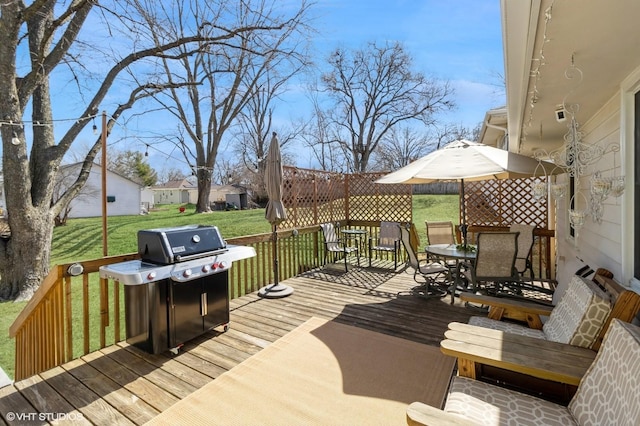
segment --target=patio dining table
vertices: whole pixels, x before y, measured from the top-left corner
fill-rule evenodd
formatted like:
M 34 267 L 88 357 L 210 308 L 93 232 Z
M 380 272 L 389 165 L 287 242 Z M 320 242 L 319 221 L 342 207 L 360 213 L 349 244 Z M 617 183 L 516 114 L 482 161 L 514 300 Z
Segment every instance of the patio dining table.
M 451 304 L 454 304 L 455 294 L 456 290 L 460 284 L 460 274 L 457 273 L 459 265 L 461 261 L 474 261 L 476 257 L 476 251 L 461 250 L 456 244 L 435 244 L 426 246 L 425 250 L 428 255 L 431 255 L 444 260 L 455 260 L 455 267 L 449 267 L 448 282 L 449 280 L 449 291 L 451 295 Z M 452 272 L 452 269 L 455 269 L 456 273 Z
M 365 252 L 364 249 L 365 245 L 364 244 L 367 238 L 367 231 L 360 229 L 340 229 L 341 235 L 342 233 L 346 241 L 344 241 L 350 245 L 352 241 L 358 249 L 358 256 Z

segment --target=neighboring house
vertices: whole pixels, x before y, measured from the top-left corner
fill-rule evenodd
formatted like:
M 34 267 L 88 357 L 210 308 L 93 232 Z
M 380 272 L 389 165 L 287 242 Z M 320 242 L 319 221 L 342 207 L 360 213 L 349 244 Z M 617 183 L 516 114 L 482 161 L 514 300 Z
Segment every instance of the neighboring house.
M 221 209 L 224 209 L 226 204 L 230 204 L 240 209 L 246 209 L 248 205 L 247 193 L 246 188 L 234 185 L 212 185 L 209 195 L 209 200 L 211 205 L 214 205 Z M 197 190 L 195 194 L 197 200 Z
M 107 216 L 136 215 L 140 213 L 141 203 L 141 185 L 117 173 L 107 170 L 106 176 Z M 70 210 L 67 217 L 71 218 L 90 217 L 102 216 L 102 167 L 98 164 L 93 164 L 91 171 L 86 183 L 78 196 L 72 200 L 69 206 Z M 63 188 L 70 179 L 75 179 L 82 164 L 82 162 L 60 167 L 61 184 Z
M 616 280 L 640 292 L 640 195 L 634 183 L 640 171 L 640 124 L 640 17 L 640 0 L 592 0 L 585 2 L 562 0 L 501 0 L 507 103 L 506 109 L 508 150 L 532 156 L 541 151 L 551 152 L 565 146 L 573 111 L 582 144 L 578 147 L 585 150 L 598 146 L 604 149 L 573 183 L 573 188 L 580 191 L 573 198 L 566 196 L 558 200 L 555 226 L 557 238 L 557 278 L 561 285 L 568 282 L 570 276 L 586 263 L 593 268 L 604 267 L 613 272 Z M 604 200 L 601 223 L 588 216 L 583 227 L 571 228 L 569 221 L 569 209 L 587 210 L 590 196 L 590 180 L 598 170 L 606 177 L 626 176 L 623 195 Z M 498 129 L 486 128 L 483 137 L 495 143 Z M 558 182 L 570 183 L 566 173 L 558 177 Z M 616 144 L 620 145 L 620 152 L 610 149 Z
M 191 183 L 186 179 L 175 180 L 169 181 L 165 183 L 151 188 L 153 192 L 153 199 L 155 204 L 183 204 L 193 202 L 190 198 L 190 192 L 198 187 Z
M 152 208 L 154 207 L 154 193 L 151 187 L 143 187 L 145 188 L 141 188 L 141 204 L 143 209 L 147 212 Z

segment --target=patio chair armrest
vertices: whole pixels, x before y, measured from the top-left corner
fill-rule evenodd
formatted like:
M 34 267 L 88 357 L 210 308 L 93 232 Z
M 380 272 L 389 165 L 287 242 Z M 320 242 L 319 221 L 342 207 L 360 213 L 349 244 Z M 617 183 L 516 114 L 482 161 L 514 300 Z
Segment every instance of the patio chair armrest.
M 448 268 L 440 263 L 439 262 L 435 262 L 427 258 L 428 259 L 418 259 L 418 265 L 421 270 L 423 268 L 432 270 L 433 273 L 440 272 L 448 272 Z
M 489 306 L 489 312 L 488 317 L 492 319 L 499 320 L 506 318 L 526 322 L 530 328 L 542 329 L 541 316 L 549 316 L 554 306 L 520 300 L 467 293 L 462 293 L 460 297 L 462 301 L 481 304 Z
M 407 424 L 411 426 L 427 425 L 450 426 L 478 425 L 476 423 L 467 418 L 438 409 L 420 402 L 412 402 L 406 410 L 406 416 Z

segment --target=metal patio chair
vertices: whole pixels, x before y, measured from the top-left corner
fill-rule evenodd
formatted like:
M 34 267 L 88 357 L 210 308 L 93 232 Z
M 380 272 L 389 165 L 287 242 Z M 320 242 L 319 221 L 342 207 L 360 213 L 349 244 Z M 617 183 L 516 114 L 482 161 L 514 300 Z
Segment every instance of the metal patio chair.
M 452 221 L 425 221 L 428 243 L 429 245 L 438 244 L 455 244 L 454 227 Z
M 428 243 L 428 245 L 445 244 L 456 244 L 456 241 L 454 233 L 454 224 L 450 221 L 425 221 Z M 435 262 L 438 262 L 453 270 L 457 267 L 457 262 L 454 260 L 449 260 L 443 259 L 435 255 L 427 253 L 428 259 Z
M 345 272 L 348 271 L 347 255 L 351 253 L 355 253 L 357 258 L 357 263 L 360 267 L 359 251 L 358 247 L 350 246 L 345 245 L 343 241 L 338 236 L 337 230 L 333 223 L 324 223 L 320 225 L 323 233 L 325 248 L 325 265 L 327 264 L 328 254 L 331 253 L 342 253 L 344 258 Z
M 515 267 L 515 262 L 517 254 L 519 232 L 480 232 L 477 236 L 477 249 L 476 258 L 473 264 L 466 262 L 460 263 L 458 272 L 464 276 L 472 287 L 472 291 L 475 292 L 482 288 L 487 291 L 499 292 L 503 283 L 511 283 L 519 280 L 519 275 Z M 493 286 L 492 290 L 489 286 Z
M 440 264 L 418 259 L 417 255 L 411 243 L 409 229 L 398 224 L 402 243 L 408 256 L 408 265 L 414 269 L 414 280 L 418 283 L 424 285 L 424 297 L 444 297 L 447 293 L 447 289 L 436 285 L 435 279 L 438 275 L 445 274 L 449 272 L 448 268 Z M 425 282 L 421 282 L 418 278 L 419 276 L 423 278 Z
M 372 237 L 369 238 L 369 267 L 372 263 L 372 255 L 374 250 L 378 252 L 392 253 L 394 262 L 394 270 L 397 270 L 397 261 L 400 244 L 400 237 L 399 224 L 396 222 L 381 221 L 380 226 L 380 231 L 377 239 Z
M 518 243 L 518 252 L 516 257 L 515 268 L 522 277 L 528 270 L 532 281 L 534 277 L 534 273 L 532 263 L 532 249 L 534 242 L 534 237 L 533 233 L 535 229 L 535 226 L 522 224 L 512 224 L 510 227 L 510 232 L 519 232 Z

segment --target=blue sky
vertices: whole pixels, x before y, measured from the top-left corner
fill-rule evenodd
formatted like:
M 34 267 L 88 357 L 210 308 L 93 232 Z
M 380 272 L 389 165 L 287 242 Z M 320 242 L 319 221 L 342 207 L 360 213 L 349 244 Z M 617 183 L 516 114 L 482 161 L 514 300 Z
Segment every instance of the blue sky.
M 351 48 L 361 48 L 368 42 L 400 41 L 414 60 L 414 69 L 434 78 L 448 81 L 455 92 L 454 98 L 457 108 L 440 117 L 442 123 L 461 125 L 471 129 L 484 119 L 486 110 L 505 105 L 503 82 L 504 75 L 500 18 L 500 0 L 317 0 L 312 10 L 313 26 L 319 31 L 312 39 L 316 63 L 322 69 L 323 61 L 331 51 L 338 47 Z M 276 109 L 276 124 L 284 124 L 293 121 L 311 108 L 309 99 L 298 91 L 283 95 L 284 104 Z M 296 157 L 298 167 L 315 168 L 313 157 L 298 150 Z M 290 152 L 293 147 L 286 147 Z
M 484 118 L 486 110 L 505 104 L 504 95 L 501 86 L 504 75 L 500 19 L 500 1 L 494 0 L 318 0 L 316 6 L 316 26 L 320 32 L 315 42 L 319 52 L 324 53 L 338 46 L 361 48 L 367 41 L 380 40 L 401 41 L 415 61 L 415 69 L 444 80 L 449 80 L 456 91 L 457 110 L 443 118 L 448 122 L 461 123 L 472 128 Z
M 400 41 L 414 59 L 414 69 L 439 79 L 448 80 L 455 91 L 456 110 L 441 117 L 443 123 L 461 124 L 472 129 L 482 120 L 487 110 L 504 104 L 504 95 L 501 87 L 503 71 L 499 0 L 315 0 L 311 13 L 313 20 L 312 25 L 319 31 L 312 38 L 315 61 L 321 66 L 328 53 L 337 47 L 360 48 L 370 41 Z M 137 135 L 149 132 L 157 134 L 165 124 L 160 120 L 136 116 L 137 110 L 127 123 L 118 122 L 109 142 L 115 148 L 145 150 L 144 139 L 136 139 Z M 302 95 L 299 87 L 284 96 L 283 106 L 276 111 L 278 122 L 286 123 L 310 114 L 310 100 Z M 179 168 L 187 174 L 188 170 L 180 153 L 171 146 L 149 150 L 149 162 L 160 174 L 164 169 Z M 89 126 L 73 147 L 87 146 L 96 139 Z M 56 116 L 71 117 L 78 113 L 73 103 L 55 111 Z M 312 156 L 301 153 L 296 156 L 298 167 L 314 167 Z M 112 91 L 104 103 L 122 102 L 121 94 Z M 219 155 L 231 156 L 231 149 L 222 148 Z M 291 2 L 278 0 L 277 5 L 287 8 Z M 112 110 L 111 106 L 105 104 L 100 110 Z M 95 66 L 101 66 L 97 60 Z M 171 125 L 172 132 L 176 125 Z

